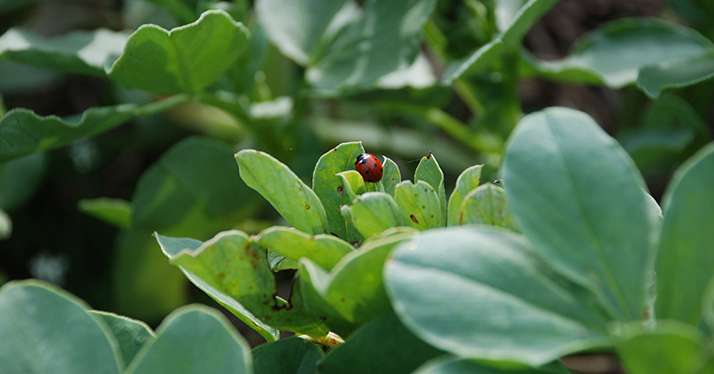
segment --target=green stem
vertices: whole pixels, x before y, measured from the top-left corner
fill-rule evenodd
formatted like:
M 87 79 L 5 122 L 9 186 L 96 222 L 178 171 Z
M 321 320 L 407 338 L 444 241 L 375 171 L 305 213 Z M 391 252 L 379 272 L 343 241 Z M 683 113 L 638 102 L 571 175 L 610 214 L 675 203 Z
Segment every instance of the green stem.
M 189 101 L 190 97 L 187 95 L 182 94 L 178 94 L 167 98 L 158 100 L 150 103 L 138 109 L 137 113 L 141 116 L 147 116 L 162 112 L 175 106 L 185 102 Z

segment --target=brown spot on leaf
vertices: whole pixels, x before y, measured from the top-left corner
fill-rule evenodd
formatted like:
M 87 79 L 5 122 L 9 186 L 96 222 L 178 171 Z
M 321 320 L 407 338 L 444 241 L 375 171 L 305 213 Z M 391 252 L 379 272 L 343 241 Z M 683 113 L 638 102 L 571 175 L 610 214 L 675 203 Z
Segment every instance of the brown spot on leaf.
M 344 191 L 344 187 L 341 185 L 340 184 L 337 188 L 337 192 L 340 193 L 342 193 Z
M 311 206 L 307 203 L 305 203 L 305 208 L 306 210 L 310 210 L 311 208 Z
M 412 222 L 416 223 L 414 224 L 419 224 L 419 222 L 417 218 L 414 214 L 410 214 L 409 216 Z

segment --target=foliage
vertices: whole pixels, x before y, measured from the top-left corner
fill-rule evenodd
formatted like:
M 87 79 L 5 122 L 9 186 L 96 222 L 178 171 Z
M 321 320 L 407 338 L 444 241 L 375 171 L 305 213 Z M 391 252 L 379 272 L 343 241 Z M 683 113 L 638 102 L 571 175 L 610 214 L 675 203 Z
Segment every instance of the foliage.
M 56 287 L 40 281 L 11 281 L 0 288 L 0 372 L 43 373 L 224 373 L 364 373 L 568 373 L 561 358 L 595 351 L 615 354 L 630 373 L 710 373 L 713 369 L 714 288 L 711 223 L 714 219 L 714 147 L 707 126 L 714 73 L 714 31 L 690 9 L 712 10 L 689 2 L 670 7 L 693 26 L 669 18 L 621 18 L 602 24 L 578 39 L 565 57 L 547 60 L 525 46 L 528 32 L 559 2 L 555 0 L 436 1 L 432 0 L 296 1 L 127 0 L 122 32 L 102 28 L 48 36 L 22 20 L 47 5 L 36 1 L 0 1 L 0 16 L 14 20 L 0 37 L 0 100 L 0 115 L 0 241 L 39 236 L 22 209 L 70 178 L 56 171 L 59 164 L 88 175 L 102 166 L 110 172 L 92 178 L 99 180 L 122 173 L 100 156 L 148 154 L 122 195 L 98 190 L 83 194 L 77 209 L 111 225 L 116 232 L 114 252 L 101 248 L 111 283 L 81 295 L 106 294 L 100 306 L 155 324 L 168 313 L 155 331 L 139 320 L 96 310 Z M 615 89 L 622 101 L 611 113 L 617 126 L 607 133 L 586 113 L 558 106 L 537 110 L 519 99 L 519 90 L 530 79 L 560 83 Z M 87 104 L 62 106 L 57 115 L 13 105 L 21 94 L 70 79 L 88 79 L 104 86 Z M 252 350 L 221 313 L 204 306 L 183 306 L 190 298 L 188 282 L 267 341 Z M 354 168 L 355 158 L 369 149 L 384 161 L 384 177 L 377 183 L 366 182 Z M 662 186 L 676 168 L 660 206 L 647 188 L 655 181 Z M 320 156 L 323 145 L 339 143 Z

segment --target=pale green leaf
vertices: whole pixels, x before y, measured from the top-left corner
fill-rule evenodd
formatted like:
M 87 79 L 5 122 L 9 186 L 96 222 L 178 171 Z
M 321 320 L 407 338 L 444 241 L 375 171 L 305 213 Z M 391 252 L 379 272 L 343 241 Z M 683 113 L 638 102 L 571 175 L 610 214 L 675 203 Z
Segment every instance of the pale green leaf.
M 475 165 L 464 170 L 457 179 L 455 187 L 449 198 L 447 207 L 448 215 L 448 225 L 450 226 L 459 224 L 459 216 L 463 200 L 465 196 L 478 187 L 480 182 L 481 172 L 483 165 Z
M 332 269 L 342 257 L 351 252 L 353 248 L 350 244 L 334 236 L 322 234 L 314 235 L 310 235 L 293 228 L 275 226 L 262 231 L 255 240 L 261 247 L 296 261 L 302 258 L 307 258 L 326 270 Z

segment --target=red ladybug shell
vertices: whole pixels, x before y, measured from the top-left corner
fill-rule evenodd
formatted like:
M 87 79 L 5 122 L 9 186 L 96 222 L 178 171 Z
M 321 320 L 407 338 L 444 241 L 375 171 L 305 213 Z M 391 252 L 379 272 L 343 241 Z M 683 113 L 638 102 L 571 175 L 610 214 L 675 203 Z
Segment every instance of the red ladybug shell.
M 383 175 L 383 166 L 381 161 L 378 157 L 373 154 L 363 153 L 358 156 L 355 163 L 355 168 L 360 174 L 366 182 L 376 182 L 380 181 Z

